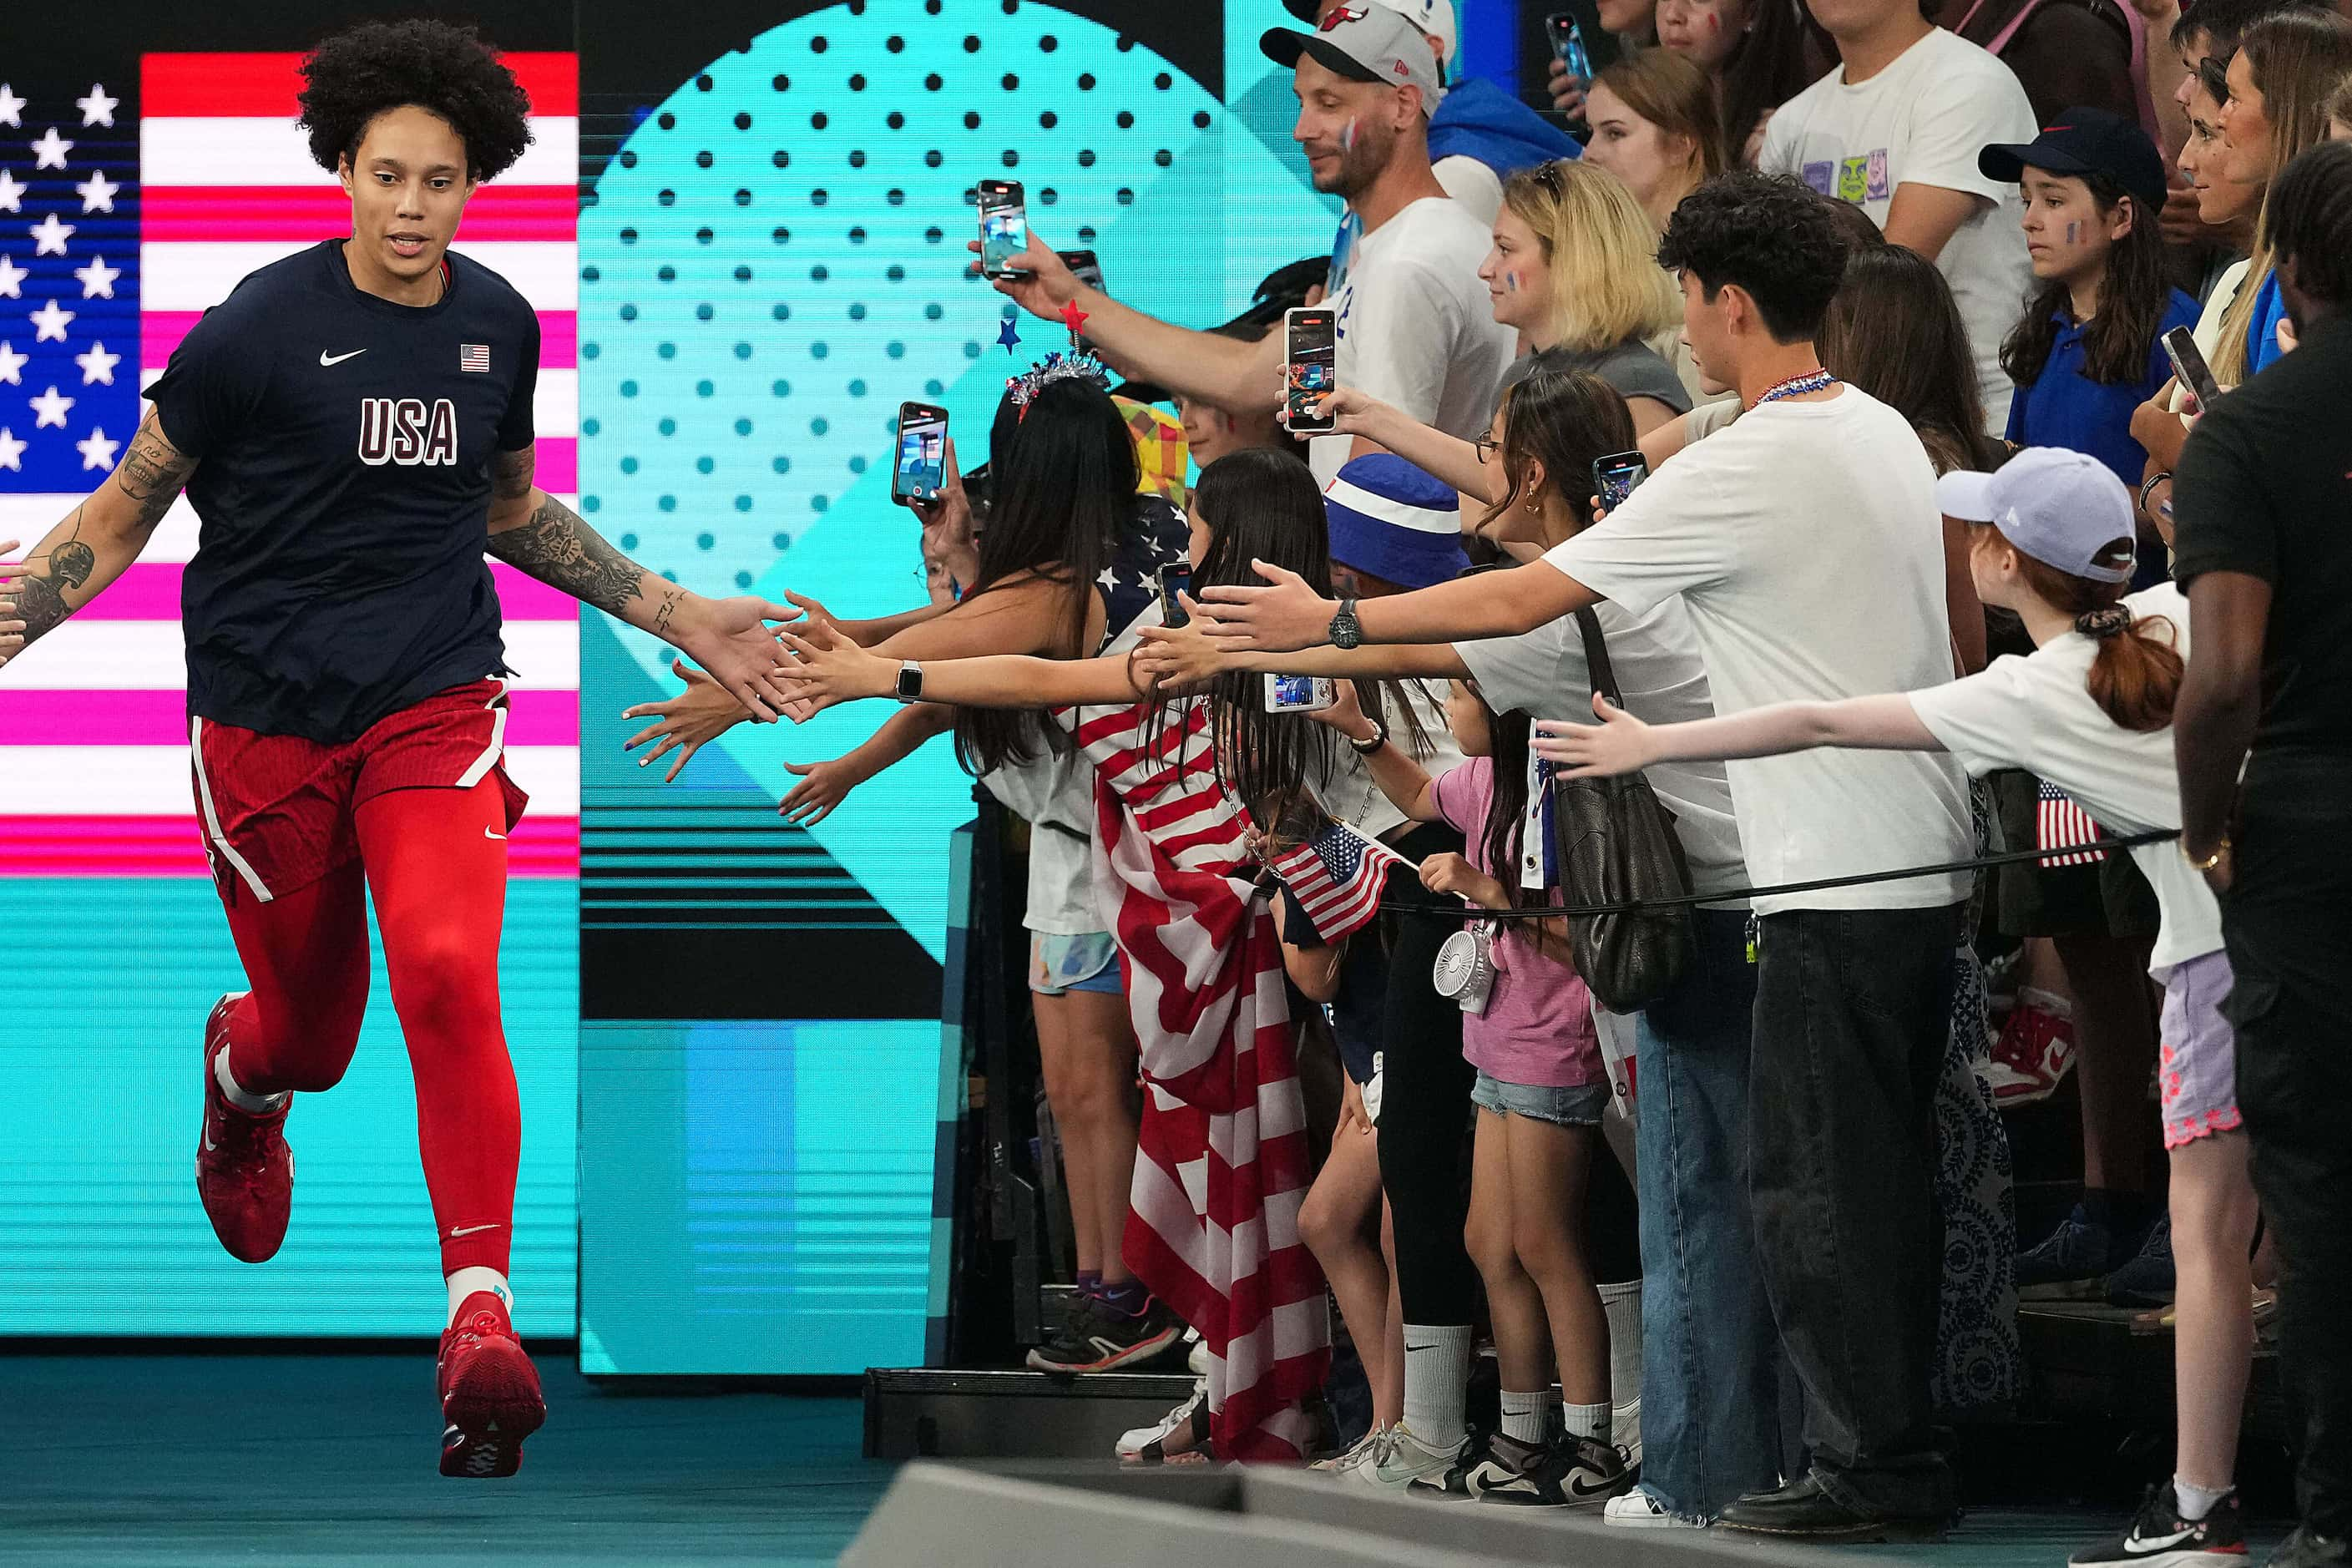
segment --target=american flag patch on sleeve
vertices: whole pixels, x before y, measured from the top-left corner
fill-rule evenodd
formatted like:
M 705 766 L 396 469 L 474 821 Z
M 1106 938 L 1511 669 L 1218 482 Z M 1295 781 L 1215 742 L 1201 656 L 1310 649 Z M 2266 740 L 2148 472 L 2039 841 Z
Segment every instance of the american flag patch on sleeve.
M 461 373 L 487 373 L 489 369 L 489 350 L 488 344 L 460 344 L 459 353 Z

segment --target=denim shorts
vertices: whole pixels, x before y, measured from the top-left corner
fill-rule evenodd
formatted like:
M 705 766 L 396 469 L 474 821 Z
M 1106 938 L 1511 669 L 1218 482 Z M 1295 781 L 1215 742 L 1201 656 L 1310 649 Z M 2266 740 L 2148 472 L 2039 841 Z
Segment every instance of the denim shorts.
M 2233 985 L 2227 952 L 2218 951 L 2189 959 L 2158 973 L 2164 988 L 2160 1015 L 2160 1047 L 2158 1084 L 2165 1147 L 2169 1151 L 2210 1134 L 2240 1129 L 2243 1123 L 2237 1101 L 2234 1030 L 2220 1011 Z
M 1520 1116 L 1564 1126 L 1590 1126 L 1599 1124 L 1612 1099 L 1612 1089 L 1606 1081 L 1573 1086 L 1534 1086 L 1507 1083 L 1493 1078 L 1482 1070 L 1477 1075 L 1471 1095 L 1473 1105 L 1496 1113 Z
M 1068 935 L 1032 932 L 1029 989 L 1037 994 L 1051 996 L 1075 991 L 1118 995 L 1124 991 L 1115 937 L 1107 931 Z

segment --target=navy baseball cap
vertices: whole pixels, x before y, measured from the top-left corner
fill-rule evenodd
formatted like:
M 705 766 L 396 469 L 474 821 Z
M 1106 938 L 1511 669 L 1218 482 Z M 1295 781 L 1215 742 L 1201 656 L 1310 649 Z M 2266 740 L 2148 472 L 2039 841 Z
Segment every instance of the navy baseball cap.
M 2075 107 L 2065 110 L 2030 144 L 1991 144 L 1979 152 L 1979 167 L 1987 177 L 2006 183 L 2017 183 L 2028 167 L 2060 175 L 2103 175 L 2135 199 L 2149 220 L 2164 207 L 2168 187 L 2164 160 L 2153 142 L 2137 121 L 2095 108 Z

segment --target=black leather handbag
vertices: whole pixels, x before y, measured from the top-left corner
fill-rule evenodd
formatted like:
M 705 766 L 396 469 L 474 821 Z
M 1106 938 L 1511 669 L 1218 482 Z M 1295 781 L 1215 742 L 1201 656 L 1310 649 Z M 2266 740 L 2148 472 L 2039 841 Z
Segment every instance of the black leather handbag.
M 1614 777 L 1550 780 L 1553 830 L 1564 900 L 1571 906 L 1688 897 L 1693 886 L 1674 819 L 1642 773 Z M 1575 964 L 1601 1006 L 1616 1014 L 1636 1011 L 1669 991 L 1692 958 L 1694 943 L 1690 906 L 1680 904 L 1656 909 L 1570 919 L 1570 936 Z M 1616 707 L 1623 706 L 1597 617 L 1589 607 L 1577 613 L 1593 689 Z

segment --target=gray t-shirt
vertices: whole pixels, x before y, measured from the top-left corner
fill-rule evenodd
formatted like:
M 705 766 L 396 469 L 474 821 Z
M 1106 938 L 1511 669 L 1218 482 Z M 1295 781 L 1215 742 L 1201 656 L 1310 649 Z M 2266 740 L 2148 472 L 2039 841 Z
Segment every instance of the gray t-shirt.
M 1653 398 L 1679 415 L 1692 407 L 1691 395 L 1672 364 L 1640 340 L 1629 340 L 1612 347 L 1597 351 L 1579 352 L 1556 348 L 1517 357 L 1505 369 L 1496 393 L 1498 396 L 1538 369 L 1591 373 L 1627 398 L 1640 396 Z

